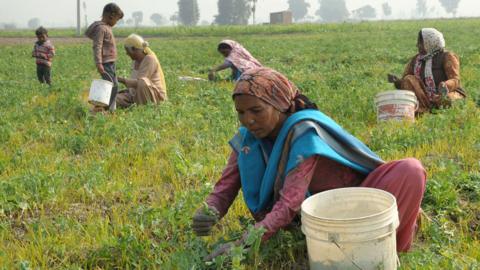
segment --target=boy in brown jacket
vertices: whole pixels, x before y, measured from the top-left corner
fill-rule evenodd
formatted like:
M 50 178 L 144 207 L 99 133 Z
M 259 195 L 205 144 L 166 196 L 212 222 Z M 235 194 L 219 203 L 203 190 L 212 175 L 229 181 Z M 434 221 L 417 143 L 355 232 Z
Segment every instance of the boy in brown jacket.
M 114 111 L 116 107 L 115 101 L 118 90 L 118 85 L 115 62 L 117 57 L 117 53 L 115 39 L 111 28 L 124 16 L 123 12 L 117 4 L 113 3 L 109 3 L 104 7 L 101 21 L 96 21 L 89 26 L 85 33 L 87 37 L 93 40 L 93 51 L 95 63 L 98 71 L 103 79 L 114 82 L 114 86 L 111 93 L 110 102 L 108 107 L 109 111 Z M 99 107 L 94 107 L 92 112 L 98 112 L 105 111 L 107 108 Z

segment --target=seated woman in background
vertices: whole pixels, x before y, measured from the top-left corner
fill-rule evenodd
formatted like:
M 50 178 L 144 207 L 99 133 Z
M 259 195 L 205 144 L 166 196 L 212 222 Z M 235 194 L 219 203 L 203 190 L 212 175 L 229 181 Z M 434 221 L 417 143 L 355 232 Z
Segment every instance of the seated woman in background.
M 224 63 L 210 70 L 209 75 L 209 80 L 214 80 L 216 72 L 230 68 L 232 71 L 232 80 L 237 81 L 243 72 L 253 68 L 257 68 L 262 66 L 260 62 L 251 55 L 242 45 L 235 41 L 231 40 L 223 40 L 218 46 L 217 51 L 225 57 Z
M 167 99 L 166 85 L 162 68 L 155 53 L 150 49 L 148 43 L 140 36 L 132 33 L 125 41 L 125 47 L 127 55 L 133 60 L 131 75 L 131 79 L 123 78 L 118 78 L 119 82 L 125 85 L 128 89 L 119 92 L 116 98 L 117 107 L 126 108 L 132 106 L 133 104 L 144 105 L 148 103 L 153 103 L 157 104 Z
M 406 67 L 402 79 L 390 74 L 388 76 L 389 82 L 394 83 L 396 89 L 409 90 L 414 92 L 419 102 L 418 114 L 443 106 L 449 106 L 452 101 L 465 98 L 467 93 L 461 88 L 460 79 L 460 65 L 458 56 L 451 52 L 445 50 L 445 41 L 442 33 L 433 28 L 423 28 L 418 35 L 417 47 L 419 53 L 413 57 Z
M 289 225 L 298 214 L 306 195 L 343 187 L 370 187 L 388 191 L 396 197 L 399 211 L 400 224 L 397 231 L 397 251 L 406 251 L 410 248 L 416 227 L 416 222 L 425 189 L 426 175 L 424 168 L 418 160 L 410 158 L 385 163 L 364 144 L 344 130 L 334 121 L 319 111 L 316 106 L 306 97 L 300 94 L 296 86 L 280 73 L 267 68 L 260 68 L 246 71 L 237 83 L 233 94 L 233 98 L 241 126 L 239 131 L 230 142 L 233 150 L 221 177 L 206 200 L 209 209 L 199 208 L 193 218 L 193 230 L 199 235 L 208 235 L 213 226 L 226 214 L 241 188 L 248 208 L 257 222 L 255 227 L 263 227 L 267 230 L 262 239 L 267 240 L 280 229 Z M 206 258 L 211 259 L 229 250 L 232 245 L 225 245 Z

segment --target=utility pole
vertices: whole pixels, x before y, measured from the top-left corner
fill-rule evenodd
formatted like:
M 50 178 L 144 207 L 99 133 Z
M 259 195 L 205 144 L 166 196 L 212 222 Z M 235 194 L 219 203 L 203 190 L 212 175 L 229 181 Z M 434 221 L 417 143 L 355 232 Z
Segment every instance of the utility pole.
M 251 0 L 252 4 L 253 21 L 253 25 L 257 24 L 256 23 L 255 16 L 256 8 L 256 4 L 257 0 Z
M 87 8 L 86 3 L 84 0 L 83 2 L 84 18 L 85 28 L 89 27 L 88 26 L 87 13 Z
M 81 26 L 80 9 L 80 0 L 77 0 L 77 36 L 80 36 L 81 34 Z

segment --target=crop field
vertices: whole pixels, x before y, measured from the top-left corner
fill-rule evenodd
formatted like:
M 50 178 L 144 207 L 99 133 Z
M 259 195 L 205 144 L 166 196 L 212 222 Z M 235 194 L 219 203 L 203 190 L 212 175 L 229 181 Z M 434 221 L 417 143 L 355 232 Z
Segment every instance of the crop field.
M 273 239 L 245 254 L 238 250 L 216 264 L 205 264 L 202 260 L 216 245 L 238 236 L 252 221 L 241 195 L 210 237 L 197 238 L 190 229 L 191 218 L 219 177 L 230 151 L 227 143 L 239 126 L 231 97 L 234 84 L 228 81 L 210 82 L 181 82 L 177 76 L 207 77 L 207 69 L 224 61 L 215 48 L 222 38 L 231 38 L 240 42 L 265 65 L 283 72 L 328 115 L 365 142 L 385 160 L 413 157 L 420 159 L 428 171 L 427 189 L 422 205 L 426 214 L 411 252 L 400 255 L 401 269 L 480 269 L 480 63 L 480 19 L 459 19 L 318 25 L 136 29 L 137 33 L 145 35 L 159 58 L 166 76 L 169 100 L 159 106 L 135 107 L 108 115 L 89 116 L 87 98 L 91 80 L 97 78 L 89 41 L 84 40 L 64 41 L 58 36 L 71 37 L 73 30 L 54 30 L 50 32 L 57 50 L 52 70 L 53 84 L 52 88 L 38 84 L 31 52 L 35 40 L 32 31 L 0 32 L 0 187 L 0 269 L 307 269 L 305 239 L 299 230 L 281 231 Z M 416 123 L 377 123 L 373 100 L 374 94 L 394 88 L 385 80 L 389 72 L 401 74 L 407 61 L 415 54 L 417 33 L 423 27 L 435 27 L 444 33 L 448 49 L 460 55 L 462 82 L 469 95 L 469 99 L 457 103 L 451 108 L 422 116 Z M 119 39 L 118 75 L 127 76 L 131 64 Z M 116 33 L 124 37 L 135 30 L 119 29 Z M 22 37 L 14 42 L 8 41 L 13 37 Z

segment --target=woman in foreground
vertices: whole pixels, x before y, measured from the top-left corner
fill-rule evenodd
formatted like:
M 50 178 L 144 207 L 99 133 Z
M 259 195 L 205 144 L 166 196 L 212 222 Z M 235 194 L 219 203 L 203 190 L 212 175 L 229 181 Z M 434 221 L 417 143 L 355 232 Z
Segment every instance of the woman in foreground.
M 316 105 L 300 93 L 296 86 L 280 73 L 267 68 L 257 68 L 245 72 L 240 78 L 235 87 L 233 98 L 240 122 L 242 126 L 230 142 L 232 151 L 222 175 L 206 201 L 209 209 L 199 208 L 193 218 L 193 229 L 199 235 L 208 235 L 213 226 L 226 214 L 241 188 L 248 208 L 256 221 L 256 227 L 262 227 L 266 230 L 262 240 L 267 240 L 279 230 L 289 225 L 295 219 L 306 196 L 332 189 L 346 187 L 369 187 L 381 189 L 391 193 L 396 197 L 399 210 L 400 224 L 397 230 L 397 251 L 406 251 L 410 248 L 416 227 L 416 221 L 425 189 L 426 175 L 424 168 L 418 160 L 410 158 L 388 162 L 384 162 L 361 142 L 344 130 L 330 118 L 317 110 Z M 228 251 L 233 246 L 227 244 L 215 251 L 205 259 L 209 260 Z M 241 240 L 233 244 L 242 244 Z M 244 234 L 243 241 L 248 236 Z

